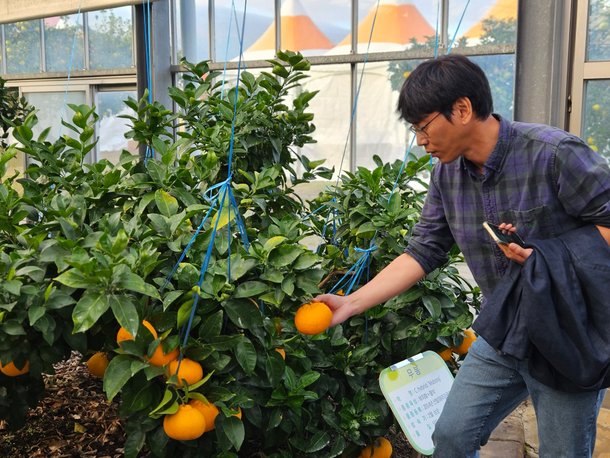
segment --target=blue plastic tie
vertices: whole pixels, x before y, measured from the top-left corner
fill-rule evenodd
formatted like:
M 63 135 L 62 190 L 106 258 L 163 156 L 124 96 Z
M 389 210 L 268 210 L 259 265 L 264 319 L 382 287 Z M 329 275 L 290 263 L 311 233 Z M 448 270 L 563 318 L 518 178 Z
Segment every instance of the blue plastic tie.
M 67 100 L 68 89 L 70 84 L 71 78 L 71 73 L 75 52 L 76 41 L 78 29 L 76 27 L 73 36 L 72 44 L 68 64 L 67 74 L 67 78 L 65 86 L 64 93 L 61 118 L 65 116 L 66 112 Z M 76 15 L 79 17 L 81 16 L 81 9 L 83 0 L 80 0 L 78 8 Z M 63 124 L 60 123 L 59 137 L 61 137 L 63 128 Z M 83 24 L 81 20 L 81 25 Z
M 457 26 L 455 31 L 451 42 L 447 50 L 447 54 L 450 54 L 452 48 L 457 36 L 460 27 L 465 14 L 471 0 L 467 0 L 467 2 L 465 6 Z

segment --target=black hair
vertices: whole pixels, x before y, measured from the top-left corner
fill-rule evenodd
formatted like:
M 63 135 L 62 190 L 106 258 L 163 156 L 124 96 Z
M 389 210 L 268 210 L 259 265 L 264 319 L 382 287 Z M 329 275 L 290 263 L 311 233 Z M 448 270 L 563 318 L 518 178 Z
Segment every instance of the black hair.
M 487 118 L 493 112 L 493 101 L 488 80 L 482 69 L 475 63 L 466 57 L 458 54 L 450 54 L 431 59 L 422 63 L 413 70 L 404 82 L 400 92 L 397 109 L 401 118 L 412 124 L 420 123 L 429 113 L 440 112 L 449 120 L 454 102 L 463 97 L 470 99 L 475 117 L 482 120 Z

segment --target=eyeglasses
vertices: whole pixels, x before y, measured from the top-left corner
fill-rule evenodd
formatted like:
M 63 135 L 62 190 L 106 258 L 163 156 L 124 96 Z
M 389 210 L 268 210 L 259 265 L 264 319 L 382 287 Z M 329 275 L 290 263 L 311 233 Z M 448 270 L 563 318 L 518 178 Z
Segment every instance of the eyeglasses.
M 422 135 L 428 138 L 428 134 L 426 130 L 431 123 L 440 115 L 441 115 L 441 112 L 438 112 L 433 118 L 424 125 L 422 127 L 418 127 L 414 125 L 410 125 L 409 129 L 413 134 L 418 135 Z

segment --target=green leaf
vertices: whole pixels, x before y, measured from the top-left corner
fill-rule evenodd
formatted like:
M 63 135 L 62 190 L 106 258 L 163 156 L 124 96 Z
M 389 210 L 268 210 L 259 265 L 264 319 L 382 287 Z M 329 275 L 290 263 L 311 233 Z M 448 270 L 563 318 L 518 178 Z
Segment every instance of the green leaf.
M 308 439 L 298 436 L 294 436 L 289 439 L 289 441 L 294 447 L 303 452 L 309 454 L 317 452 L 325 448 L 330 442 L 330 436 L 327 432 L 323 431 L 317 431 L 312 437 Z
M 221 436 L 225 436 L 229 441 L 232 447 L 239 451 L 244 440 L 245 436 L 245 432 L 243 422 L 239 419 L 235 417 L 231 416 L 218 423 L 218 429 Z
M 27 335 L 21 323 L 14 320 L 9 320 L 0 325 L 0 329 L 5 333 L 12 336 Z
M 130 291 L 146 295 L 161 300 L 157 288 L 147 283 L 138 275 L 130 271 L 128 266 L 124 265 L 119 265 L 114 268 L 113 273 L 114 280 L 117 286 L 121 287 Z
M 156 418 L 156 416 L 167 413 L 166 409 L 170 408 L 174 411 L 169 413 L 173 413 L 177 412 L 179 406 L 177 402 L 174 390 L 166 389 L 163 397 L 160 403 L 151 411 L 149 415 Z
M 255 348 L 251 341 L 248 338 L 244 337 L 238 344 L 235 350 L 236 359 L 240 365 L 244 370 L 246 374 L 250 375 L 254 370 L 256 366 L 257 358 L 257 353 Z
M 108 298 L 113 313 L 119 324 L 134 336 L 137 335 L 140 321 L 136 308 L 130 297 L 126 296 L 122 296 L 118 297 L 114 295 L 110 295 Z
M 243 298 L 257 296 L 269 290 L 267 284 L 259 281 L 248 281 L 238 285 L 235 292 L 234 297 L 237 298 Z
M 267 240 L 264 245 L 263 248 L 265 251 L 269 252 L 277 246 L 284 242 L 287 238 L 283 236 L 274 236 Z
M 148 367 L 148 363 L 142 361 L 128 355 L 117 355 L 110 361 L 104 377 L 103 388 L 109 401 L 111 402 L 128 380 L 144 368 Z
M 46 308 L 39 305 L 33 305 L 29 308 L 28 313 L 28 317 L 30 326 L 33 326 L 45 313 Z
M 178 212 L 179 207 L 177 199 L 163 189 L 160 189 L 155 192 L 155 202 L 160 213 L 166 217 L 170 217 Z
M 298 257 L 297 261 L 293 265 L 294 270 L 303 270 L 307 269 L 311 267 L 320 261 L 320 257 L 314 253 L 308 252 L 304 252 Z
M 129 238 L 125 230 L 121 228 L 118 232 L 112 245 L 111 250 L 112 254 L 117 254 L 122 253 L 127 246 L 129 241 Z
M 389 213 L 394 214 L 394 215 L 399 213 L 401 209 L 402 205 L 401 194 L 398 192 L 394 192 L 389 199 L 388 208 Z
M 259 310 L 256 305 L 249 300 L 228 300 L 224 307 L 229 319 L 237 326 L 244 329 L 250 329 L 262 326 L 262 318 Z
M 222 310 L 220 310 L 215 313 L 209 316 L 204 320 L 199 328 L 199 337 L 204 340 L 207 340 L 212 337 L 216 337 L 221 334 L 224 314 Z
M 276 248 L 270 253 L 269 258 L 269 263 L 275 267 L 283 267 L 288 265 L 295 261 L 304 251 L 303 247 L 296 245 L 283 245 Z
M 87 288 L 91 286 L 91 282 L 79 269 L 73 268 L 56 277 L 55 280 L 64 285 L 69 287 L 76 288 Z
M 321 374 L 318 372 L 313 371 L 309 371 L 304 374 L 303 374 L 299 380 L 298 387 L 300 388 L 304 388 L 310 385 L 318 380 Z
M 435 319 L 439 317 L 441 313 L 441 303 L 437 297 L 430 295 L 426 295 L 422 297 L 422 301 L 425 307 L 433 319 Z
M 18 280 L 12 280 L 8 281 L 4 281 L 1 286 L 8 292 L 13 295 L 15 296 L 19 296 L 20 294 L 21 289 L 22 285 L 22 282 Z
M 286 371 L 286 366 L 284 362 L 280 356 L 279 358 L 275 355 L 266 355 L 265 368 L 267 377 L 271 386 L 276 387 L 282 380 Z
M 43 281 L 45 272 L 42 268 L 35 266 L 26 266 L 19 269 L 14 274 L 19 277 L 26 276 L 30 278 L 35 282 L 39 283 Z
M 245 259 L 231 255 L 231 280 L 235 281 L 239 279 L 244 275 L 259 263 L 254 259 Z
M 83 332 L 91 328 L 98 320 L 110 307 L 109 297 L 104 290 L 87 290 L 80 299 L 73 310 L 72 317 L 74 324 L 74 333 Z
M 141 450 L 145 443 L 146 437 L 146 433 L 140 430 L 132 431 L 128 434 L 124 444 L 124 458 L 136 458 L 139 454 Z

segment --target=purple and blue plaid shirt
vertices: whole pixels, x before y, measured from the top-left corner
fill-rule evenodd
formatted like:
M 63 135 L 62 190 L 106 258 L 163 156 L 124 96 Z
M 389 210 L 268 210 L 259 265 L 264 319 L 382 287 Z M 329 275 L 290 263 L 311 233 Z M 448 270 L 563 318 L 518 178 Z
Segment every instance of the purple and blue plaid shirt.
M 482 227 L 483 221 L 513 223 L 523 240 L 551 238 L 586 224 L 595 224 L 610 227 L 610 169 L 605 159 L 593 151 L 579 138 L 562 130 L 546 125 L 512 122 L 495 115 L 501 124 L 498 143 L 485 164 L 483 174 L 479 174 L 474 165 L 462 157 L 450 164 L 437 163 L 433 169 L 427 196 L 420 220 L 415 227 L 405 252 L 414 257 L 427 273 L 441 266 L 447 260 L 447 253 L 454 243 L 459 246 L 472 273 L 484 296 L 489 296 L 508 266 L 509 261 Z

